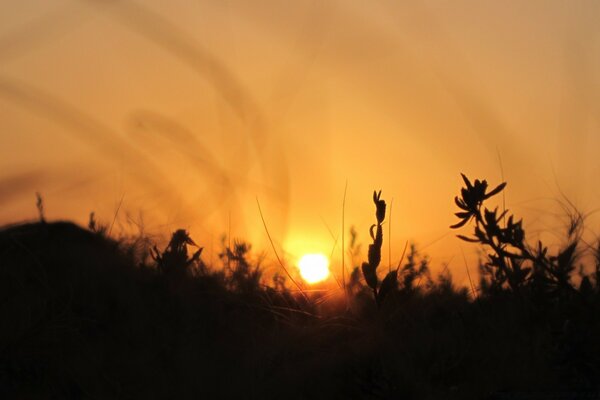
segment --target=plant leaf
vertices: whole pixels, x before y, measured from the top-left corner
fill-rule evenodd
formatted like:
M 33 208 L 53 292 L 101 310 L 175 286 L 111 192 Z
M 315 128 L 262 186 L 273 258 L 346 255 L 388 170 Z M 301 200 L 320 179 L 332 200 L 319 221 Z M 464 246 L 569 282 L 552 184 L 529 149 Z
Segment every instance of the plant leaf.
M 386 276 L 382 282 L 378 295 L 378 302 L 381 304 L 390 292 L 397 288 L 397 271 L 390 271 Z
M 463 226 L 468 222 L 470 218 L 465 218 L 455 224 L 450 226 L 451 229 L 455 229 L 459 228 Z
M 507 183 L 505 182 L 503 182 L 491 191 L 486 194 L 484 198 L 485 199 L 487 199 L 497 194 L 504 189 Z
M 478 243 L 479 241 L 478 239 L 474 238 L 470 238 L 463 235 L 457 235 L 458 238 L 465 241 L 474 243 Z
M 461 174 L 462 178 L 466 185 L 469 190 L 473 188 L 473 186 L 467 177 L 462 173 Z
M 375 268 L 372 268 L 368 263 L 364 262 L 363 261 L 362 268 L 363 275 L 368 286 L 371 287 L 374 291 L 377 287 L 377 277 L 375 272 Z

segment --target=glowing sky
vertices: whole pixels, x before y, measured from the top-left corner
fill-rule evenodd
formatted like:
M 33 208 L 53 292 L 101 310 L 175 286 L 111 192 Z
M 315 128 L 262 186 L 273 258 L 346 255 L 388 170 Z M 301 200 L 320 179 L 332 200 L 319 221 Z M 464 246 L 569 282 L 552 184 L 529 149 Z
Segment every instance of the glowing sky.
M 120 203 L 119 224 L 127 225 L 127 215 L 137 223 L 142 217 L 147 230 L 161 234 L 180 227 L 190 229 L 195 240 L 217 248 L 222 232 L 251 240 L 258 249 L 268 248 L 256 202 L 257 196 L 273 238 L 289 253 L 330 252 L 340 231 L 344 188 L 347 181 L 346 226 L 355 225 L 364 244 L 373 218 L 372 189 L 381 189 L 388 202 L 393 198 L 393 254 L 396 259 L 407 239 L 415 239 L 438 265 L 460 254 L 461 245 L 447 227 L 455 221 L 453 199 L 461 187 L 460 171 L 498 184 L 503 173 L 508 182 L 506 206 L 525 219 L 534 234 L 555 230 L 561 221 L 550 216 L 562 191 L 585 212 L 600 206 L 600 24 L 600 4 L 596 1 L 281 1 L 40 1 L 0 2 L 0 223 L 35 217 L 35 191 L 43 193 L 48 216 L 85 222 L 90 211 L 109 222 Z M 456 276 L 464 269 L 456 261 Z

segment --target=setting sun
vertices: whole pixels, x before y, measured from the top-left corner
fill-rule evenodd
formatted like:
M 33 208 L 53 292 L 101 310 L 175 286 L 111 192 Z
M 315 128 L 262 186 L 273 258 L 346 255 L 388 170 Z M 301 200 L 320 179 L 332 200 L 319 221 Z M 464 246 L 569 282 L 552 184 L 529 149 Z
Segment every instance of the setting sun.
M 304 280 L 309 283 L 315 283 L 325 280 L 329 275 L 329 261 L 327 257 L 322 254 L 305 254 L 298 262 L 298 266 L 301 275 Z

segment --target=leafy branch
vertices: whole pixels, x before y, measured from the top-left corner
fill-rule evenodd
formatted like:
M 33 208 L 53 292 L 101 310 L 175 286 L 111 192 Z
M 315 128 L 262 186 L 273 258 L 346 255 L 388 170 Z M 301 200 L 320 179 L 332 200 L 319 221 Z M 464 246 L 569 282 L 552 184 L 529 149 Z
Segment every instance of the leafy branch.
M 522 220 L 517 220 L 505 210 L 499 213 L 498 209 L 490 210 L 483 206 L 484 202 L 502 191 L 507 183 L 502 183 L 488 192 L 488 183 L 484 180 L 476 180 L 472 183 L 465 175 L 461 173 L 465 186 L 461 190 L 461 196 L 455 197 L 455 203 L 462 210 L 454 214 L 461 220 L 450 228 L 457 229 L 466 225 L 471 221 L 475 221 L 473 236 L 457 235 L 462 240 L 487 246 L 491 251 L 488 255 L 488 262 L 483 266 L 485 272 L 492 277 L 492 285 L 498 289 L 507 287 L 514 292 L 518 292 L 525 286 L 541 290 L 546 293 L 553 293 L 576 292 L 569 280 L 577 257 L 577 238 L 572 238 L 569 244 L 553 256 L 548 255 L 548 248 L 538 241 L 537 246 L 531 250 L 525 241 L 525 232 L 522 226 Z M 503 227 L 500 221 L 504 221 Z

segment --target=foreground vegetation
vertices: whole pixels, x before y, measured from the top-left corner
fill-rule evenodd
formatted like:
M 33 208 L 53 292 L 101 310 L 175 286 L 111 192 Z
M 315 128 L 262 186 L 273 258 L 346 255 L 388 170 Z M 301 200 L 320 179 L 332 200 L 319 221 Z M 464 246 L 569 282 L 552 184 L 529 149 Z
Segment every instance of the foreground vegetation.
M 279 274 L 267 286 L 247 244 L 241 242 L 223 250 L 218 265 L 205 265 L 201 251 L 185 231 L 175 231 L 166 249 L 150 248 L 144 238 L 114 240 L 91 218 L 88 230 L 67 222 L 40 222 L 10 226 L 0 231 L 0 398 L 138 399 L 191 398 L 344 398 L 459 399 L 502 398 L 509 393 L 533 394 L 564 393 L 564 399 L 597 392 L 600 379 L 600 249 L 595 250 L 595 272 L 576 276 L 583 249 L 578 220 L 566 236 L 566 244 L 554 255 L 541 243 L 529 246 L 521 222 L 504 211 L 485 209 L 484 202 L 504 189 L 503 184 L 488 192 L 485 180 L 472 183 L 464 176 L 465 186 L 456 200 L 459 221 L 453 228 L 473 225 L 473 236 L 459 236 L 482 247 L 489 254 L 481 266 L 480 283 L 469 288 L 456 288 L 447 269 L 435 278 L 430 275 L 428 262 L 413 246 L 398 270 L 379 271 L 386 205 L 379 192 L 374 194 L 375 217 L 367 259 L 354 268 L 343 289 L 333 294 L 297 292 Z

